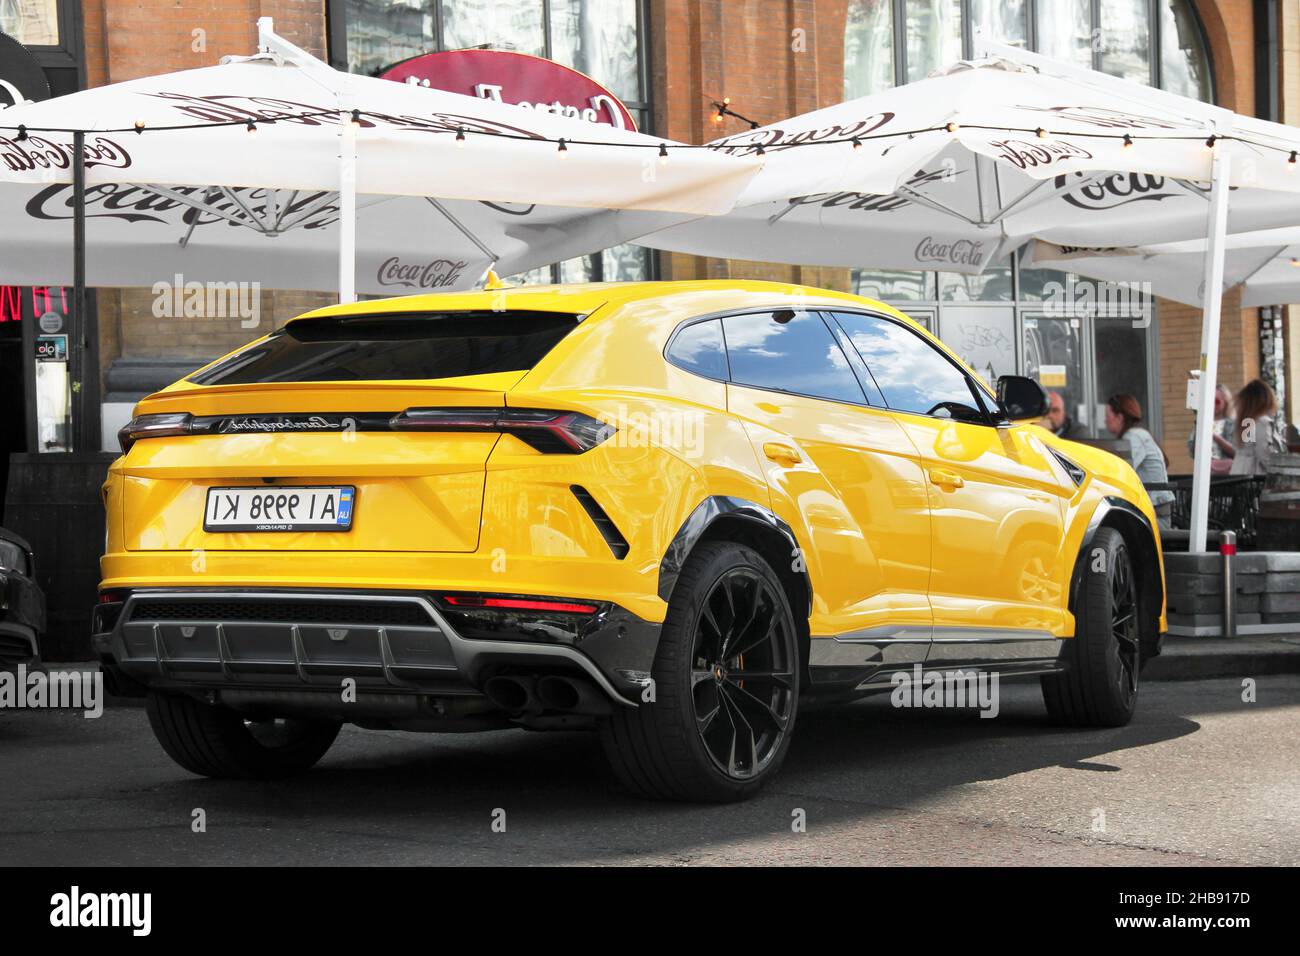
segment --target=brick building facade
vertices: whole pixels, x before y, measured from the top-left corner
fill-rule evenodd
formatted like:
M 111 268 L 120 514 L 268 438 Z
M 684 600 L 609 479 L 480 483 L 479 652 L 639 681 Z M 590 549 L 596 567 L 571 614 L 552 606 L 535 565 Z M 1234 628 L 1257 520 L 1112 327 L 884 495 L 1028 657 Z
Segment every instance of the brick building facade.
M 649 82 L 643 96 L 649 107 L 643 118 L 656 134 L 687 142 L 701 142 L 744 127 L 733 117 L 715 123 L 712 102 L 726 95 L 742 114 L 764 123 L 841 101 L 846 95 L 846 30 L 853 11 L 883 8 L 892 0 L 600 0 L 599 5 L 629 9 Z M 255 19 L 273 16 L 278 33 L 336 65 L 349 63 L 349 31 L 363 29 L 347 19 L 360 10 L 378 10 L 390 35 L 393 4 L 383 0 L 84 0 L 81 9 L 85 85 L 95 86 L 163 72 L 215 64 L 224 53 L 248 53 L 255 44 Z M 189 363 L 199 364 L 245 341 L 249 334 L 236 319 L 155 318 L 149 289 L 98 291 L 99 357 L 105 393 L 113 391 L 115 367 L 162 362 L 162 378 Z M 1174 473 L 1191 468 L 1184 444 L 1192 414 L 1184 408 L 1185 382 L 1199 355 L 1199 311 L 1173 303 L 1159 301 L 1151 361 L 1155 432 L 1162 437 Z M 1220 105 L 1247 113 L 1257 112 L 1257 26 L 1260 10 L 1275 7 L 1252 0 L 1178 0 L 1194 7 L 1212 68 L 1214 97 Z M 654 271 L 662 278 L 755 277 L 850 289 L 854 281 L 850 271 L 662 254 Z M 1226 298 L 1220 358 L 1221 379 L 1234 389 L 1260 372 L 1259 310 L 1241 309 L 1232 293 Z M 1300 4 L 1287 0 L 1275 6 L 1280 93 L 1272 107 L 1281 119 L 1300 120 Z M 262 332 L 328 299 L 328 295 L 269 289 L 261 292 Z M 489 17 L 482 0 L 431 0 L 426 5 L 437 24 L 436 38 L 399 37 L 391 58 L 445 43 L 442 22 L 451 7 L 464 6 L 472 16 Z M 966 12 L 989 7 L 974 0 L 935 0 Z M 584 0 L 535 1 L 540 9 L 567 9 Z M 510 0 L 494 6 L 523 11 L 532 0 Z M 1020 0 L 1008 0 L 1002 7 L 1047 8 Z M 894 35 L 909 45 L 917 39 L 900 31 Z M 422 6 L 405 0 L 402 9 Z

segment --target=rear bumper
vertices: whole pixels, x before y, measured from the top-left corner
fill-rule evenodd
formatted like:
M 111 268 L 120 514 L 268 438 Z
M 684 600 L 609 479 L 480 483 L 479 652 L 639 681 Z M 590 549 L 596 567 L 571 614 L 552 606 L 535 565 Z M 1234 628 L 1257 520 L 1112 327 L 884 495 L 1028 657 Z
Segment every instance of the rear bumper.
M 519 640 L 515 629 L 500 640 L 460 634 L 434 596 L 420 591 L 323 591 L 307 589 L 155 588 L 128 591 L 121 603 L 98 607 L 93 645 L 107 665 L 144 687 L 180 690 L 241 688 L 275 692 L 316 691 L 340 700 L 339 715 L 346 719 L 348 710 L 339 693 L 343 681 L 351 677 L 359 694 L 435 698 L 478 696 L 484 681 L 498 673 L 563 673 L 583 675 L 615 702 L 635 707 L 657 648 L 659 625 L 644 621 L 616 605 L 604 605 L 574 643 L 564 643 L 541 623 L 523 630 L 537 640 Z

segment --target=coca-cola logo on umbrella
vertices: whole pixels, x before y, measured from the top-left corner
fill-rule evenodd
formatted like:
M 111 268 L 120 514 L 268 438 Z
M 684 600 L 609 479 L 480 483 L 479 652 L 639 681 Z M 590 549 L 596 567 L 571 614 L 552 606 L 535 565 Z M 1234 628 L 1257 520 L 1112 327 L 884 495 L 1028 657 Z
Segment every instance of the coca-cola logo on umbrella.
M 415 82 L 423 86 L 539 110 L 545 112 L 635 131 L 637 126 L 630 112 L 612 92 L 584 74 L 550 60 L 510 51 L 469 49 L 419 55 L 395 64 L 379 74 L 380 78 L 403 82 Z
M 416 289 L 433 289 L 450 287 L 456 284 L 468 263 L 463 260 L 437 259 L 424 263 L 405 263 L 396 255 L 382 262 L 378 269 L 376 277 L 379 284 L 385 286 L 398 286 Z
M 1147 201 L 1159 201 L 1173 197 L 1176 193 L 1165 188 L 1166 180 L 1164 176 L 1136 173 L 1115 173 L 1100 179 L 1091 178 L 1078 188 L 1061 194 L 1064 201 L 1077 208 L 1092 211 L 1112 209 L 1134 202 Z M 1055 180 L 1055 188 L 1060 189 L 1067 185 L 1068 176 L 1058 176 Z
M 963 265 L 977 267 L 981 265 L 986 255 L 985 244 L 980 241 L 964 239 L 949 241 L 927 236 L 918 243 L 914 255 L 917 262 Z

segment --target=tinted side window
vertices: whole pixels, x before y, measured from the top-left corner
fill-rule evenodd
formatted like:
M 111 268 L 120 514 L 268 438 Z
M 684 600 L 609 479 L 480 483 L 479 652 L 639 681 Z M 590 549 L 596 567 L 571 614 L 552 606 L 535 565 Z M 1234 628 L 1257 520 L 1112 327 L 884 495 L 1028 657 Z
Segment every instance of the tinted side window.
M 905 412 L 970 421 L 986 422 L 986 417 L 978 405 L 966 375 L 938 350 L 915 333 L 899 324 L 883 318 L 855 313 L 835 313 L 835 318 L 845 330 L 867 366 L 890 407 Z
M 690 325 L 680 330 L 674 339 L 667 356 L 677 366 L 704 376 L 725 381 L 729 375 L 720 322 L 715 319 Z
M 732 380 L 736 383 L 840 401 L 863 404 L 864 395 L 842 350 L 818 313 L 784 311 L 727 316 L 722 320 Z

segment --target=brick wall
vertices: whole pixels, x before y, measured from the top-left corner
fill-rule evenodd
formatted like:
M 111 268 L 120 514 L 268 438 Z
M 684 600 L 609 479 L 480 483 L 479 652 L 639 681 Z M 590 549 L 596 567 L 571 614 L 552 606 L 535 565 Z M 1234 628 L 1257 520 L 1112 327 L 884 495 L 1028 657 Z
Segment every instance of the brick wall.
M 712 102 L 730 96 L 736 109 L 762 125 L 842 101 L 844 28 L 848 0 L 650 0 L 652 32 L 651 71 L 654 86 L 656 131 L 678 141 L 699 143 L 747 128 L 733 116 L 714 123 Z M 790 266 L 665 254 L 660 258 L 663 278 L 759 278 L 847 290 L 849 270 Z

